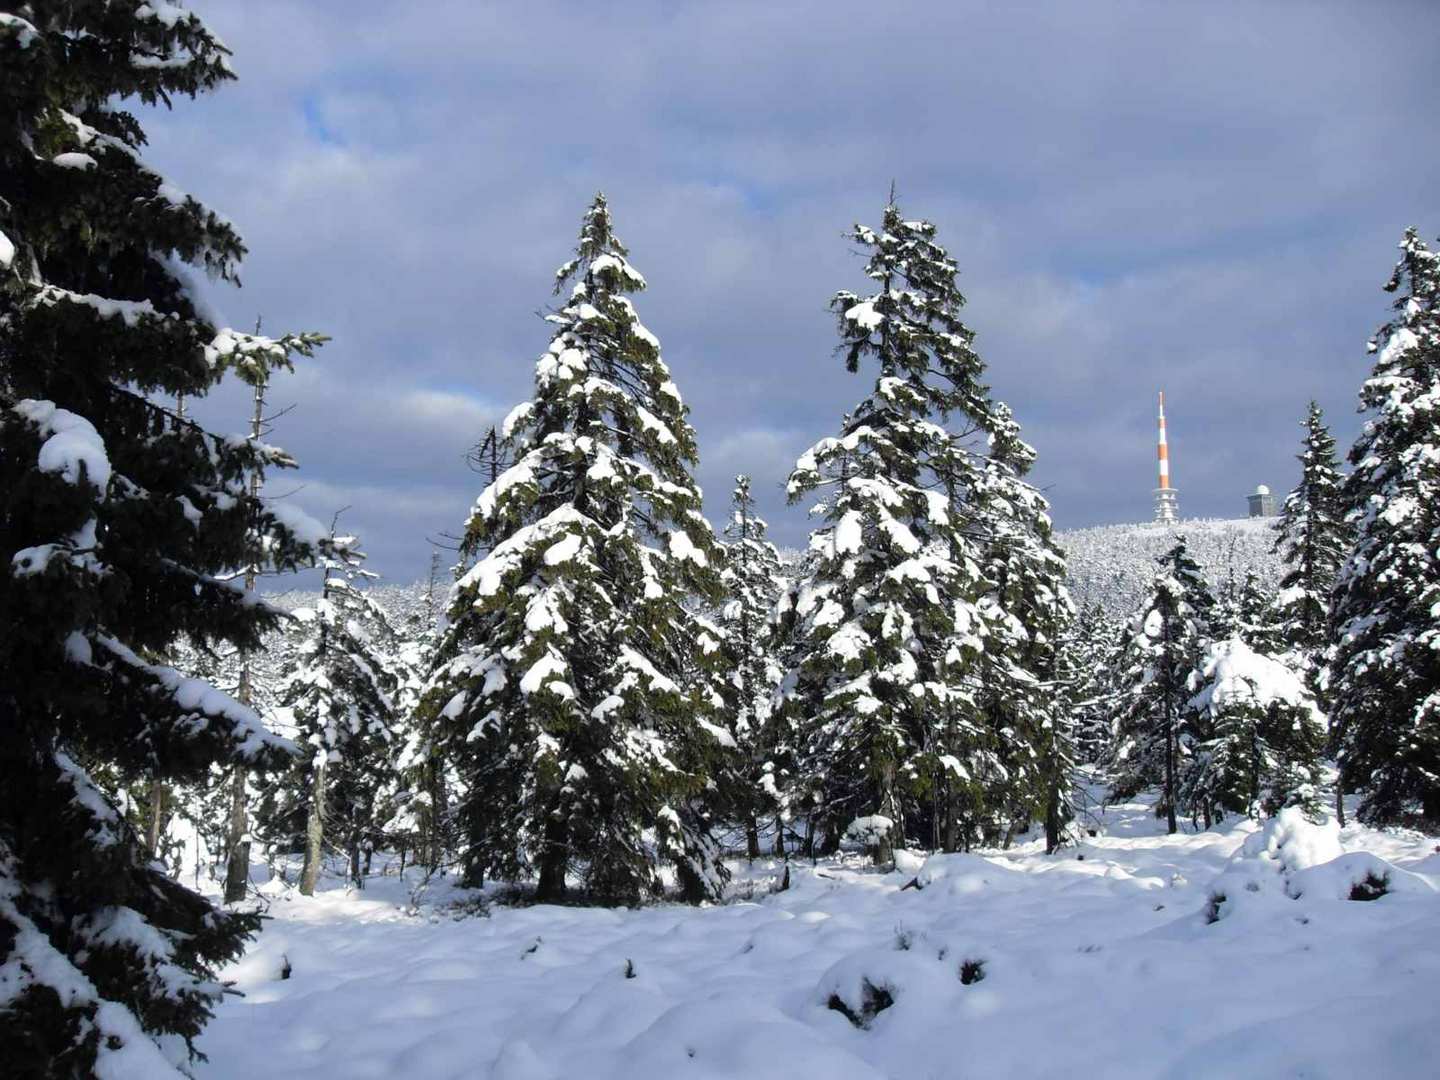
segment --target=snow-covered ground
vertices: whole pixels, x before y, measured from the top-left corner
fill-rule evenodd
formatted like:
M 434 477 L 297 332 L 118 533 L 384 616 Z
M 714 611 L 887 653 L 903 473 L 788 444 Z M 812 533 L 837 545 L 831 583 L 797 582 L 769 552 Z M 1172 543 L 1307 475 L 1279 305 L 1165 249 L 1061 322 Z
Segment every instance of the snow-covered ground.
M 462 917 L 440 902 L 458 894 L 432 889 L 418 910 L 410 905 L 412 882 L 379 877 L 361 894 L 334 886 L 309 900 L 272 882 L 271 922 L 247 956 L 226 973 L 245 995 L 224 1004 L 199 1044 L 211 1057 L 198 1076 L 218 1078 L 719 1078 L 1197 1077 L 1432 1077 L 1440 1074 L 1440 860 L 1433 840 L 1409 833 L 1315 827 L 1293 819 L 1168 838 L 1142 802 L 1107 810 L 1097 836 L 1052 858 L 1033 844 L 1007 852 L 902 860 L 902 871 L 876 873 L 852 857 L 792 865 L 792 888 L 774 894 L 777 863 L 737 864 L 736 892 L 753 898 L 702 909 L 666 905 L 639 910 L 493 906 L 488 917 Z M 1369 873 L 1389 877 L 1389 892 L 1371 903 L 1349 900 L 1351 883 Z

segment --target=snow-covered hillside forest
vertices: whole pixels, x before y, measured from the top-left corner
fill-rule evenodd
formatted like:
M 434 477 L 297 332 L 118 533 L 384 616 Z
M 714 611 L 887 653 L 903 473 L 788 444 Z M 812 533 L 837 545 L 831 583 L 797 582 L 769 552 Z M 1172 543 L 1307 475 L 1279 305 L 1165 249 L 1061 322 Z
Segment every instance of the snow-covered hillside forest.
M 302 464 L 269 440 L 269 401 L 328 340 L 317 330 L 249 334 L 217 322 L 198 277 L 233 280 L 247 251 L 236 227 L 146 163 L 146 109 L 224 87 L 229 53 L 190 10 L 166 2 L 36 3 L 0 12 L 0 737 L 0 1077 L 422 1077 L 1423 1076 L 1440 1060 L 1433 1010 L 1440 969 L 1440 255 L 1407 230 L 1358 393 L 1365 426 L 1343 462 L 1319 406 L 1297 418 L 1295 479 L 1278 518 L 1055 530 L 1021 423 L 993 391 L 946 236 L 894 194 L 840 240 L 857 255 L 849 278 L 832 283 L 833 377 L 850 402 L 770 477 L 812 521 L 804 551 L 777 549 L 745 474 L 704 503 L 695 475 L 706 449 L 648 316 L 647 281 L 603 193 L 576 207 L 573 233 L 541 237 L 557 264 L 528 394 L 490 434 L 470 512 L 428 581 L 384 584 L 342 518 L 319 523 L 263 482 Z M 238 380 L 253 408 L 246 437 L 209 431 L 195 405 Z

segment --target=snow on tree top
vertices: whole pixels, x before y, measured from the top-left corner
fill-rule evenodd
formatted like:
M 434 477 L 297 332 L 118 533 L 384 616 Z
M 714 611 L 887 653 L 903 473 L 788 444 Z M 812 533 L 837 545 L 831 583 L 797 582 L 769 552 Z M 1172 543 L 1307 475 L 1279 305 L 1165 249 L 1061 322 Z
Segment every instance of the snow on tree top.
M 1257 652 L 1239 638 L 1215 642 L 1208 649 L 1200 667 L 1204 685 L 1190 703 L 1198 709 L 1220 712 L 1228 706 L 1253 704 L 1262 708 L 1278 705 L 1314 710 L 1313 697 L 1302 681 L 1288 665 L 1273 657 Z

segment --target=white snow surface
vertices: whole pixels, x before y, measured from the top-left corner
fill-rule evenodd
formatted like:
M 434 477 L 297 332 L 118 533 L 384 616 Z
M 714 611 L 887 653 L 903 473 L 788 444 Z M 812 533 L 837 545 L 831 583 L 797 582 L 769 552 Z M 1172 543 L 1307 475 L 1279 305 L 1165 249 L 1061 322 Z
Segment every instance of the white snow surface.
M 855 855 L 791 864 L 791 889 L 771 892 L 783 868 L 775 859 L 736 863 L 731 902 L 697 909 L 668 904 L 636 910 L 496 904 L 488 917 L 461 917 L 449 904 L 470 894 L 442 882 L 415 901 L 418 877 L 376 876 L 364 892 L 347 891 L 338 875 L 312 899 L 271 880 L 269 923 L 247 955 L 222 973 L 246 996 L 226 999 L 198 1044 L 210 1056 L 197 1078 L 571 1078 L 742 1078 L 1155 1077 L 1432 1077 L 1440 1046 L 1434 1003 L 1440 984 L 1440 861 L 1432 839 L 1407 832 L 1315 826 L 1290 811 L 1261 829 L 1249 821 L 1202 833 L 1166 836 L 1143 799 L 1085 820 L 1098 834 L 1052 857 L 1032 837 L 1009 851 L 919 858 L 898 852 L 899 872 L 879 872 Z M 1390 876 L 1390 892 L 1368 903 L 1348 899 L 1352 883 L 1369 872 Z M 1226 881 L 1250 900 L 1207 922 L 1212 892 Z M 859 1017 L 877 988 L 894 1001 L 858 1027 L 829 1004 L 836 998 Z

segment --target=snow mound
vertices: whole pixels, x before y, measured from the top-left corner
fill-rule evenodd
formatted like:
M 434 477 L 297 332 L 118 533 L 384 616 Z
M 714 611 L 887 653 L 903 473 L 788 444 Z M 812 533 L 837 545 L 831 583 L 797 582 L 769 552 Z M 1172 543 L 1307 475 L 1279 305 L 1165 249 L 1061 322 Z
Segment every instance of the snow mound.
M 841 1015 L 854 1027 L 863 1030 L 885 1026 L 889 1009 L 903 1010 L 910 1001 L 919 1002 L 927 1009 L 936 1008 L 960 992 L 963 986 L 957 965 L 947 949 L 924 947 L 924 943 L 907 934 L 898 935 L 894 949 L 873 948 L 856 951 L 831 966 L 817 983 L 813 998 L 815 1003 Z
M 1304 921 L 1309 917 L 1303 909 L 1316 901 L 1346 901 L 1375 900 L 1391 894 L 1432 897 L 1437 890 L 1422 876 L 1403 869 L 1369 852 L 1344 852 L 1340 844 L 1338 825 L 1331 819 L 1319 824 L 1309 821 L 1298 808 L 1287 808 L 1244 841 L 1224 870 L 1212 883 L 1204 913 L 1207 924 L 1245 913 L 1247 918 L 1278 914 Z
M 1338 858 L 1343 852 L 1339 839 L 1339 826 L 1330 818 L 1319 824 L 1310 821 L 1298 807 L 1288 807 L 1267 821 L 1262 829 L 1247 838 L 1237 853 L 1236 859 L 1250 859 L 1271 862 L 1282 873 L 1304 870 Z
M 1371 900 L 1394 894 L 1432 896 L 1437 891 L 1425 878 L 1396 866 L 1368 852 L 1351 852 L 1321 865 L 1309 867 L 1293 875 L 1288 885 L 1290 894 L 1298 899 L 1311 900 Z
M 945 895 L 959 897 L 987 892 L 1008 891 L 1024 888 L 1026 884 L 1025 875 L 1001 866 L 982 856 L 965 853 L 933 855 L 926 860 L 916 877 L 919 888 L 924 889 L 943 882 Z

